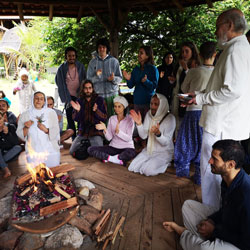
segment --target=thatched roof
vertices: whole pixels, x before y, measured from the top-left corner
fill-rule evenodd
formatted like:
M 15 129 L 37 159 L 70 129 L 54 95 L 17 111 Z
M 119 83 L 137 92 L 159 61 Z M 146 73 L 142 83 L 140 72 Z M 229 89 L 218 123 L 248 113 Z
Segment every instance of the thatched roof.
M 132 12 L 139 11 L 143 11 L 147 10 L 157 14 L 158 11 L 167 9 L 172 8 L 179 8 L 181 11 L 184 7 L 197 5 L 202 4 L 207 4 L 212 7 L 212 3 L 219 0 L 116 0 L 70 0 L 4 0 L 0 2 L 0 15 L 18 15 L 22 21 L 24 15 L 39 16 L 49 16 L 51 21 L 53 17 L 76 17 L 79 21 L 81 17 L 86 16 L 92 16 L 98 14 L 110 13 L 111 11 L 115 11 L 118 9 L 125 12 L 132 11 Z M 119 15 L 118 11 L 115 13 Z
M 21 44 L 21 40 L 17 34 L 18 27 L 15 27 L 11 29 L 6 31 L 1 41 L 0 42 L 0 53 L 9 54 L 10 52 L 9 48 L 10 49 L 12 49 L 16 51 L 19 51 Z

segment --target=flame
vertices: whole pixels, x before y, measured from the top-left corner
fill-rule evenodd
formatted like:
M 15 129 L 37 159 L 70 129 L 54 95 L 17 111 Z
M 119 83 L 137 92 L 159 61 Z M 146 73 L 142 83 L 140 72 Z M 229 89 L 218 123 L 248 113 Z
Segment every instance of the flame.
M 31 145 L 31 141 L 29 140 L 27 141 L 28 157 L 32 163 L 31 163 L 33 166 L 34 167 L 46 161 L 49 154 L 49 153 L 45 151 L 46 152 L 37 152 L 33 149 Z
M 33 191 L 36 192 L 38 188 L 37 189 L 36 184 L 39 184 L 40 182 L 44 182 L 48 187 L 52 191 L 54 184 L 49 180 L 54 178 L 53 172 L 42 162 L 46 161 L 48 154 L 48 152 L 35 152 L 31 145 L 31 143 L 28 139 L 27 145 L 28 149 L 28 157 L 31 161 L 33 163 L 26 163 L 26 166 L 31 175 L 32 179 L 32 183 L 34 183 L 34 187 Z

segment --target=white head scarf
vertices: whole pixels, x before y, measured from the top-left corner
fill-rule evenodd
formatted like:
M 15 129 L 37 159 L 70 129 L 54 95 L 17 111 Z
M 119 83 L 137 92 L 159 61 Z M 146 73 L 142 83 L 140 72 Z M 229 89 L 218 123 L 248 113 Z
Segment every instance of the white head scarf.
M 154 147 L 155 136 L 154 134 L 150 132 L 152 126 L 154 126 L 158 124 L 162 119 L 169 111 L 169 106 L 167 98 L 163 95 L 158 93 L 154 94 L 156 95 L 160 102 L 160 103 L 155 115 L 153 116 L 150 109 L 148 112 L 151 119 L 150 125 L 149 127 L 149 131 L 147 147 L 147 152 L 151 155 Z M 153 95 L 152 99 L 154 97 Z
M 34 122 L 32 126 L 30 127 L 29 132 L 32 136 L 32 141 L 33 141 L 37 142 L 34 149 L 36 152 L 40 152 L 39 149 L 41 145 L 43 145 L 47 144 L 47 139 L 45 139 L 44 134 L 44 132 L 40 130 L 37 126 L 38 120 L 40 119 L 44 125 L 48 128 L 49 126 L 48 115 L 51 109 L 47 108 L 47 99 L 45 95 L 44 94 L 45 100 L 45 102 L 43 107 L 41 108 L 43 109 L 36 109 L 34 105 L 34 98 L 35 94 L 40 93 L 45 94 L 39 91 L 37 92 L 35 92 L 32 96 L 31 105 L 31 109 L 30 107 L 29 112 L 30 120 L 32 120 Z
M 113 103 L 119 102 L 120 103 L 124 106 L 125 110 L 128 106 L 128 102 L 125 97 L 121 96 L 117 96 L 113 99 Z
M 29 76 L 29 75 L 28 71 L 24 68 L 22 68 L 19 73 L 19 75 L 20 77 L 24 75 Z

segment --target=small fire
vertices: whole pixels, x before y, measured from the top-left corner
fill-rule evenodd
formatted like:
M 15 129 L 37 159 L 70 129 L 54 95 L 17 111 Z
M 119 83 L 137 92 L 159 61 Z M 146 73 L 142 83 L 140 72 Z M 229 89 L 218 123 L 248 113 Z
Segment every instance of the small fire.
M 44 182 L 48 187 L 51 192 L 54 188 L 54 184 L 50 180 L 54 178 L 53 172 L 42 162 L 45 162 L 47 158 L 48 154 L 48 152 L 38 152 L 34 151 L 31 145 L 30 141 L 27 142 L 27 143 L 29 155 L 28 156 L 32 163 L 26 163 L 26 166 L 32 177 L 31 184 L 34 184 L 34 192 L 38 191 L 37 190 L 36 184 L 40 184 L 40 182 Z
M 28 160 L 33 163 L 29 163 L 33 166 L 31 167 L 34 167 L 40 164 L 40 163 L 44 163 L 46 161 L 49 154 L 49 153 L 45 151 L 46 152 L 37 152 L 32 148 L 30 140 L 27 141 L 28 153 L 29 151 L 28 156 Z

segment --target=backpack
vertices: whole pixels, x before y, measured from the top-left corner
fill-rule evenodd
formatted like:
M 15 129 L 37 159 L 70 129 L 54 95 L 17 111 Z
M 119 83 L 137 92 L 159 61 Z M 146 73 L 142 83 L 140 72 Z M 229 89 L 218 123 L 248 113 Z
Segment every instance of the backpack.
M 77 148 L 75 152 L 73 152 L 73 157 L 79 160 L 83 160 L 87 159 L 89 155 L 87 149 L 88 151 L 88 149 L 91 145 L 89 139 L 82 139 L 80 144 L 78 148 Z

